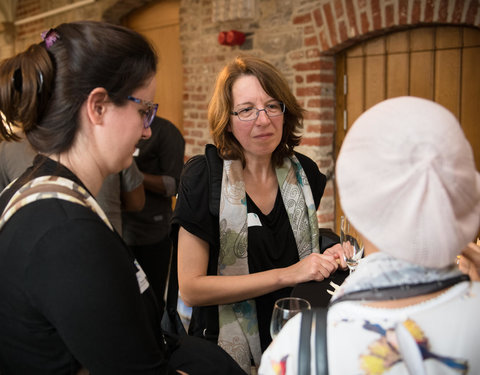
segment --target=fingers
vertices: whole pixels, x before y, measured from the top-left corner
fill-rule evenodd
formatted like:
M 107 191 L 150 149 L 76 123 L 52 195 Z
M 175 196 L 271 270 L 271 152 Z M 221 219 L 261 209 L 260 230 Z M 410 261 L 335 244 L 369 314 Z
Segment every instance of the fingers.
M 473 263 L 467 257 L 463 256 L 458 256 L 457 261 L 458 266 L 461 272 L 468 275 L 472 281 L 480 281 L 480 277 L 478 273 L 477 269 Z
M 313 280 L 320 281 L 330 276 L 338 267 L 336 259 L 334 256 L 327 254 L 312 253 L 295 264 L 284 269 L 283 279 L 287 280 L 288 285 L 296 285 L 296 284 Z
M 477 245 L 472 242 L 467 245 L 467 247 L 462 251 L 462 255 L 465 256 L 478 266 L 480 266 L 480 246 Z
M 457 256 L 457 263 L 460 271 L 468 275 L 472 281 L 480 281 L 480 247 L 474 243 L 470 243 L 462 252 L 462 255 Z
M 317 281 L 321 281 L 329 277 L 331 273 L 331 272 L 327 270 L 327 269 L 323 267 L 319 267 L 316 277 L 314 277 L 314 280 Z
M 335 244 L 335 245 L 325 250 L 324 255 L 329 255 L 327 254 L 333 255 L 338 265 L 343 269 L 347 269 L 347 266 L 344 255 L 344 251 L 341 245 L 339 244 Z
M 328 254 L 312 254 L 315 259 L 314 265 L 316 272 L 314 272 L 314 280 L 319 281 L 329 277 L 338 267 L 337 259 L 333 256 Z

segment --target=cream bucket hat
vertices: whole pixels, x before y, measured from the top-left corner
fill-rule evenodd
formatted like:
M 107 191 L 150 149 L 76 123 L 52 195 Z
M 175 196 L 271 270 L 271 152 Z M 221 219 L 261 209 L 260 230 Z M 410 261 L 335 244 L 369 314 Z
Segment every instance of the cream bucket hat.
M 477 235 L 480 224 L 480 175 L 476 170 L 472 149 L 454 115 L 437 103 L 416 97 L 400 97 L 386 100 L 372 107 L 360 116 L 346 135 L 336 165 L 336 178 L 342 208 L 353 225 L 381 251 L 401 259 L 427 267 L 442 268 L 454 262 L 457 254 Z

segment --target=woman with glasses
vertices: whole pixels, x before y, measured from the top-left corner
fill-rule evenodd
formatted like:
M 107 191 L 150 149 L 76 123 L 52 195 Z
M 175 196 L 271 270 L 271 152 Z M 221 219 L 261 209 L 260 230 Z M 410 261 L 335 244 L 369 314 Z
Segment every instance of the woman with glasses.
M 258 366 L 261 354 L 271 341 L 269 326 L 274 303 L 279 298 L 288 296 L 295 284 L 312 280 L 323 280 L 337 269 L 336 254 L 339 245 L 328 254 L 319 254 L 318 223 L 316 213 L 327 180 L 311 159 L 293 150 L 300 143 L 303 112 L 282 75 L 273 65 L 256 57 L 244 56 L 235 59 L 227 65 L 218 76 L 214 93 L 208 108 L 208 121 L 215 145 L 207 145 L 205 154 L 188 160 L 183 172 L 173 219 L 172 234 L 175 242 L 178 232 L 178 277 L 180 293 L 186 305 L 194 306 L 189 330 L 190 334 L 204 337 L 218 343 L 250 374 L 252 365 Z
M 19 127 L 38 154 L 30 168 L 0 194 L 0 369 L 0 374 L 76 374 L 85 369 L 94 375 L 202 373 L 208 374 L 243 373 L 237 364 L 216 345 L 205 346 L 203 340 L 188 338 L 184 340 L 165 336 L 160 328 L 161 311 L 144 273 L 93 197 L 97 194 L 105 178 L 130 166 L 137 142 L 151 136 L 150 126 L 157 108 L 154 100 L 157 57 L 149 43 L 137 33 L 122 27 L 96 22 L 80 22 L 63 24 L 42 34 L 43 42 L 31 46 L 24 52 L 0 62 L 0 110 L 3 114 L 0 135 L 6 142 L 18 140 L 11 126 Z

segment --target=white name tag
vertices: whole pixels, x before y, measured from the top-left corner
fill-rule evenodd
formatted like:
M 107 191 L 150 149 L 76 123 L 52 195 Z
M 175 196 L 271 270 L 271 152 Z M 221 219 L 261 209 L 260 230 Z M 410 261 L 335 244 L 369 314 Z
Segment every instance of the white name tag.
M 149 287 L 149 284 L 146 275 L 141 267 L 137 261 L 136 259 L 135 262 L 134 262 L 138 270 L 136 274 L 137 280 L 141 294 Z
M 262 226 L 261 222 L 257 214 L 253 213 L 248 213 L 247 216 L 247 221 L 248 227 L 258 226 Z

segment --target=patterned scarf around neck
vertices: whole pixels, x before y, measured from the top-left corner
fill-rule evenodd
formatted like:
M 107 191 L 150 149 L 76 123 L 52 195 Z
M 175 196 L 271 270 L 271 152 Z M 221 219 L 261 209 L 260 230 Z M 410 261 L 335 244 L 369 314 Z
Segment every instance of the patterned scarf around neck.
M 242 164 L 239 160 L 226 160 L 223 164 L 223 170 L 219 220 L 220 226 L 220 249 L 218 267 L 218 275 L 241 275 L 248 274 L 248 239 L 247 208 L 245 187 Z M 319 253 L 319 242 L 318 221 L 313 197 L 308 180 L 300 163 L 296 157 L 285 158 L 283 166 L 276 169 L 277 178 L 283 200 L 295 239 L 299 256 L 301 260 L 312 252 Z M 261 352 L 255 301 L 251 300 L 225 305 L 219 305 L 219 331 L 218 344 L 233 357 L 246 372 L 250 374 L 252 357 L 257 368 L 260 362 Z

